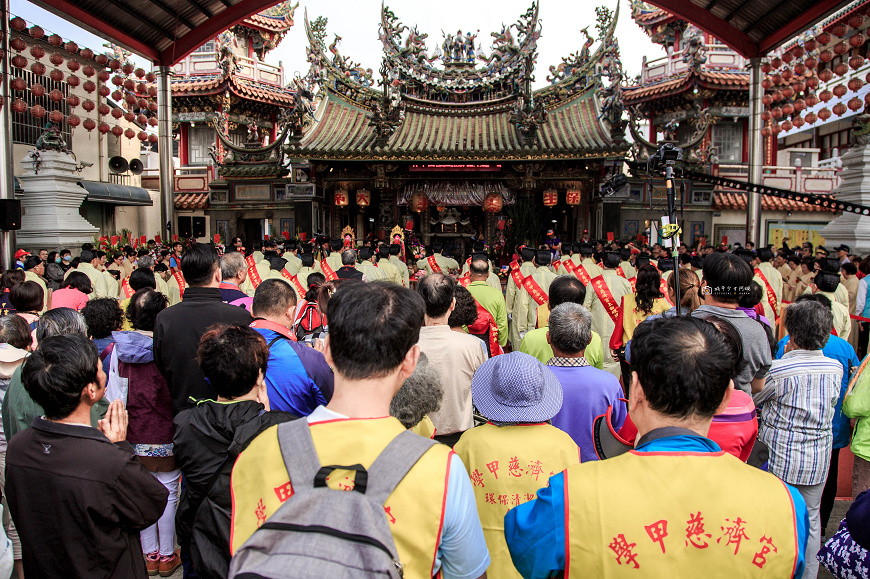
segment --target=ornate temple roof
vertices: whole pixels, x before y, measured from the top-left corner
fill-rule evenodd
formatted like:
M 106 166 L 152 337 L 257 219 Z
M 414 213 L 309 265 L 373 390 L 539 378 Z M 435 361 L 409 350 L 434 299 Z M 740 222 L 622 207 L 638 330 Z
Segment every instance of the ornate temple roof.
M 761 203 L 762 210 L 769 211 L 835 211 L 835 209 L 827 208 L 799 201 L 779 198 L 762 194 Z M 720 189 L 713 192 L 713 208 L 721 210 L 746 210 L 747 200 L 747 194 L 743 192 Z
M 718 72 L 702 70 L 698 72 L 691 71 L 677 76 L 664 79 L 658 82 L 631 87 L 624 87 L 624 100 L 630 105 L 677 94 L 691 90 L 696 86 L 721 90 L 734 90 L 747 91 L 749 86 L 749 73 L 742 71 Z
M 173 98 L 182 98 L 186 96 L 204 96 L 224 93 L 227 89 L 232 93 L 242 98 L 284 107 L 292 107 L 295 102 L 295 90 L 263 83 L 254 82 L 234 75 L 221 74 L 214 75 L 187 77 L 171 81 L 171 87 Z
M 183 193 L 175 195 L 174 202 L 176 209 L 190 210 L 193 209 L 204 209 L 208 207 L 209 193 Z

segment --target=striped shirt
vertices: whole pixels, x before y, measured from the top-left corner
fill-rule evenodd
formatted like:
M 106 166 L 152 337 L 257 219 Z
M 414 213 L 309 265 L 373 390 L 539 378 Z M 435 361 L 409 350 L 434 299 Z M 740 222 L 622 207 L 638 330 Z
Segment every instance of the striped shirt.
M 785 482 L 795 485 L 811 485 L 824 483 L 827 478 L 832 447 L 832 422 L 839 394 L 843 370 L 841 364 L 825 357 L 821 350 L 794 350 L 784 354 L 782 358 L 773 362 L 763 390 L 755 395 L 755 403 L 761 406 L 761 422 L 758 438 L 770 447 L 769 471 Z

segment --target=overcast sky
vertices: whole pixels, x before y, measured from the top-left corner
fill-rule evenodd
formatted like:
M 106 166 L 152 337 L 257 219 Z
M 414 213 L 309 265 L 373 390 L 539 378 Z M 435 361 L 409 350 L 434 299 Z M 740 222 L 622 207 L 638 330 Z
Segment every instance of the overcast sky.
M 297 71 L 304 75 L 308 67 L 305 58 L 304 10 L 307 5 L 311 22 L 319 15 L 327 17 L 328 44 L 337 33 L 342 39 L 339 48 L 343 56 L 348 56 L 366 68 L 378 69 L 382 54 L 382 46 L 378 38 L 381 3 L 375 0 L 331 0 L 323 2 L 301 3 L 295 14 L 295 25 L 280 45 L 267 56 L 267 63 L 283 62 L 288 80 Z M 488 54 L 491 42 L 490 32 L 501 30 L 501 25 L 515 22 L 531 4 L 531 0 L 486 0 L 479 2 L 456 0 L 423 1 L 419 0 L 393 0 L 388 5 L 406 26 L 417 25 L 420 32 L 429 34 L 427 46 L 430 53 L 442 39 L 442 31 L 455 33 L 456 29 L 480 31 L 478 40 Z M 543 0 L 540 9 L 542 36 L 538 43 L 539 54 L 535 86 L 544 86 L 549 66 L 560 63 L 562 57 L 580 49 L 583 41 L 579 29 L 589 26 L 590 34 L 595 35 L 595 2 L 578 2 L 562 0 Z M 639 73 L 643 55 L 652 60 L 664 55 L 664 51 L 650 40 L 630 17 L 630 7 L 627 0 L 623 0 L 617 31 L 623 64 L 630 78 Z M 37 7 L 26 0 L 11 0 L 12 13 L 96 51 L 102 50 L 103 40 Z M 615 1 L 605 5 L 615 9 Z

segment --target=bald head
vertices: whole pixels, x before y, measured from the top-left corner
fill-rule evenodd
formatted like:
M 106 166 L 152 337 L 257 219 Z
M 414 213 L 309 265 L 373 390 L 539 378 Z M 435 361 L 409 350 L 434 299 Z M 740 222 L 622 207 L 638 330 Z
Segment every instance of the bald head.
M 473 281 L 485 281 L 489 275 L 489 265 L 486 260 L 478 259 L 474 259 L 469 266 L 470 276 Z

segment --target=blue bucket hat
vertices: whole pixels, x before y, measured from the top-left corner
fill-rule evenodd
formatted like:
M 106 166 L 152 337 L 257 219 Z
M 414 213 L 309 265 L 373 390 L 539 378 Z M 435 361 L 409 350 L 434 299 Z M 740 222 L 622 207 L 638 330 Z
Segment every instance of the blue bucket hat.
M 491 421 L 501 423 L 537 423 L 552 419 L 559 411 L 562 405 L 563 395 L 561 384 L 553 372 L 534 357 L 519 351 L 493 357 L 478 368 L 473 377 L 471 386 L 473 402 L 478 411 Z

